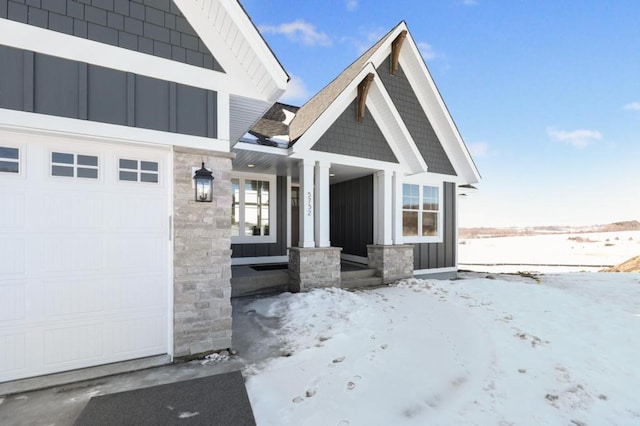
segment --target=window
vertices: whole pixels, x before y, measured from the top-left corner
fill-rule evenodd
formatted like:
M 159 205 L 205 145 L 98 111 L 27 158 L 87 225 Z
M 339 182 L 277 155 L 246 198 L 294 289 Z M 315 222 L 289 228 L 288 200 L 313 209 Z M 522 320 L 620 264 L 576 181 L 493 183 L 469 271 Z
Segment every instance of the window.
M 275 177 L 258 178 L 247 176 L 231 178 L 232 188 L 232 207 L 231 230 L 232 242 L 238 243 L 247 242 L 276 242 L 275 229 Z
M 18 148 L 0 146 L 0 173 L 20 173 L 20 152 Z
M 98 179 L 98 156 L 93 156 L 71 153 L 53 152 L 51 154 L 51 176 L 75 177 L 79 178 Z
M 119 180 L 124 181 L 158 183 L 159 175 L 159 167 L 158 162 L 148 161 L 141 161 L 129 159 L 119 159 Z
M 403 236 L 411 240 L 415 238 L 418 243 L 422 237 L 429 237 L 436 238 L 440 237 L 440 188 L 435 186 L 424 186 L 412 184 L 403 184 L 403 203 L 402 210 Z

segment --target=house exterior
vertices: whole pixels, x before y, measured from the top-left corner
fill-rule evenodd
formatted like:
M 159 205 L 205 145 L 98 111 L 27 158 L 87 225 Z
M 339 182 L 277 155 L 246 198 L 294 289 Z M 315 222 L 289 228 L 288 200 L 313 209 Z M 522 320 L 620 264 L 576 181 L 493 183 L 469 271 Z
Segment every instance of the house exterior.
M 231 347 L 231 260 L 232 146 L 273 104 L 285 90 L 288 76 L 237 1 L 233 0 L 1 0 L 0 9 L 0 382 L 122 361 L 159 356 L 169 360 Z M 203 163 L 214 175 L 212 203 L 195 202 L 192 175 Z
M 385 283 L 415 275 L 452 276 L 457 272 L 457 219 L 458 197 L 480 180 L 480 176 L 406 25 L 403 21 L 382 38 L 321 91 L 300 108 L 277 104 L 231 149 L 235 154 L 232 176 L 233 194 L 232 257 L 235 265 L 272 262 L 289 262 L 292 290 L 320 286 L 340 286 L 340 259 L 363 263 L 376 270 Z

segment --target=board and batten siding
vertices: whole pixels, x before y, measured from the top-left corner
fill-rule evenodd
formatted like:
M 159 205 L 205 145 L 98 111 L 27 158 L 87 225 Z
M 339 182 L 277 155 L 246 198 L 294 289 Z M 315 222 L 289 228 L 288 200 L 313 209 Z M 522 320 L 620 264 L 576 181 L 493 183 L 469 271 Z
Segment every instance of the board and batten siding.
M 367 257 L 367 245 L 373 243 L 373 174 L 363 177 L 331 185 L 330 190 L 330 239 L 332 247 L 341 247 L 344 254 Z
M 456 252 L 457 248 L 456 243 L 456 192 L 455 183 L 444 182 L 443 212 L 444 216 L 443 221 L 443 242 L 439 243 L 414 243 L 414 270 L 419 270 L 439 268 L 451 268 L 456 266 Z
M 217 92 L 135 74 L 0 45 L 0 108 L 113 124 L 212 138 L 217 138 Z
M 276 235 L 277 239 L 275 243 L 255 243 L 231 244 L 232 252 L 232 258 L 253 257 L 282 256 L 287 255 L 287 177 L 283 176 L 278 176 L 276 181 L 277 191 L 276 201 L 277 205 L 276 226 L 277 226 Z
M 220 65 L 172 0 L 30 0 L 0 0 L 0 17 L 11 20 L 65 34 L 127 49 L 203 68 L 224 72 Z

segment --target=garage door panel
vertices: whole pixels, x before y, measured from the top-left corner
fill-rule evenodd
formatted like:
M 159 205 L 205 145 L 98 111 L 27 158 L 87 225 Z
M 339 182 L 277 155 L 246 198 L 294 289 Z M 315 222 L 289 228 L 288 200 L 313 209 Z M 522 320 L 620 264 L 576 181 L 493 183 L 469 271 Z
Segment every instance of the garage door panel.
M 160 237 L 153 235 L 149 236 L 144 234 L 137 236 L 131 236 L 116 238 L 118 239 L 110 238 L 107 242 L 106 269 L 115 273 L 123 271 L 152 271 L 156 268 L 163 269 L 163 261 L 167 243 L 164 237 Z
M 26 286 L 24 282 L 17 282 L 0 282 L 0 327 L 11 321 L 23 320 L 25 319 L 26 291 Z
M 26 342 L 25 333 L 4 334 L 0 334 L 0 381 L 2 381 L 3 373 L 12 372 L 12 373 L 19 372 L 25 369 L 26 365 Z
M 127 353 L 144 352 L 155 349 L 161 348 L 166 339 L 166 329 L 161 315 L 155 315 L 142 318 L 133 318 L 121 321 L 114 322 L 112 330 L 114 344 L 112 349 L 114 353 Z
M 53 327 L 43 330 L 44 344 L 43 350 L 44 360 L 44 364 L 51 366 L 57 364 L 81 361 L 86 361 L 92 358 L 98 358 L 102 356 L 104 351 L 103 344 L 103 335 L 104 331 L 102 323 L 97 322 L 88 324 L 53 328 Z
M 100 235 L 88 235 L 64 236 L 59 234 L 57 235 L 48 235 L 41 239 L 41 244 L 37 247 L 33 247 L 34 257 L 34 265 L 28 268 L 43 274 L 65 274 L 92 273 L 100 272 L 103 268 L 103 242 Z
M 25 238 L 18 235 L 9 234 L 4 236 L 0 235 L 0 269 L 3 278 L 8 278 L 18 276 L 24 276 L 26 272 L 26 245 Z
M 128 276 L 115 277 L 109 280 L 110 286 L 105 295 L 105 309 L 116 311 L 155 307 L 160 308 L 166 306 L 167 302 L 167 294 L 165 284 L 166 278 L 161 274 L 148 274 L 144 275 Z
M 149 197 L 142 195 L 129 195 L 117 197 L 113 197 L 110 201 L 110 213 L 108 217 L 108 227 L 115 232 L 129 232 L 133 231 L 138 232 L 163 232 L 165 229 L 165 216 L 157 214 L 167 208 L 164 205 L 164 200 L 153 197 Z
M 79 279 L 70 279 L 62 281 L 50 281 L 43 284 L 45 320 L 54 320 L 58 317 L 81 314 L 94 313 L 103 311 L 104 280 L 98 279 L 90 279 L 83 278 Z
M 24 230 L 26 212 L 25 208 L 26 202 L 26 197 L 24 193 L 11 190 L 6 190 L 0 187 L 0 192 L 2 195 L 2 202 L 0 202 L 0 230 L 15 232 Z
M 104 203 L 103 196 L 99 193 L 86 193 L 78 194 L 77 192 L 61 191 L 52 193 L 51 191 L 33 202 L 39 206 L 36 210 L 38 214 L 34 221 L 35 226 L 40 229 L 53 229 L 74 231 L 99 230 L 103 227 L 104 217 L 103 213 L 104 209 Z

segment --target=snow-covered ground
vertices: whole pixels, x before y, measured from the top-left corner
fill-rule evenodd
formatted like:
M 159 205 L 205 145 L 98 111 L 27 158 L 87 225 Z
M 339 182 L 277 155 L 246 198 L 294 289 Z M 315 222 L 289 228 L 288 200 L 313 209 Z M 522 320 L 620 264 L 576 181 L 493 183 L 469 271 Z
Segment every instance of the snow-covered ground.
M 407 280 L 393 286 L 360 292 L 326 289 L 299 294 L 284 294 L 251 302 L 245 309 L 255 311 L 254 321 L 272 334 L 272 339 L 281 342 L 283 356 L 246 368 L 247 388 L 258 425 L 513 425 L 640 425 L 640 367 L 638 363 L 640 341 L 640 274 L 580 274 L 541 275 L 537 279 L 506 275 L 485 278 L 485 274 L 466 274 L 462 280 L 446 281 Z
M 493 272 L 514 272 L 524 270 L 546 272 L 572 272 L 587 271 L 594 272 L 602 269 L 602 265 L 616 265 L 640 254 L 640 231 L 625 231 L 621 232 L 556 234 L 544 235 L 490 238 L 467 239 L 460 242 L 458 256 L 460 268 Z M 476 264 L 502 264 L 497 266 L 481 266 Z M 504 264 L 527 264 L 521 266 Z M 579 265 L 574 267 L 565 265 Z M 585 265 L 596 265 L 591 267 Z

